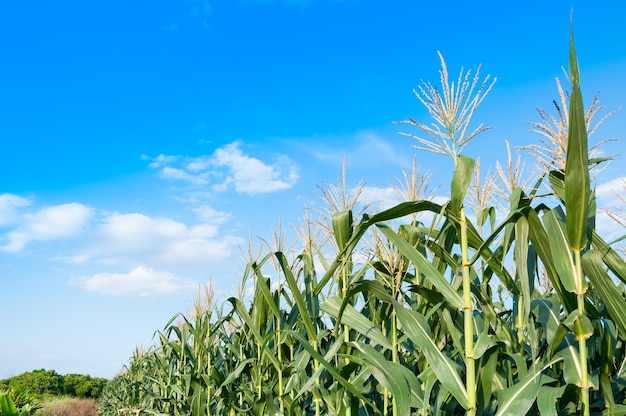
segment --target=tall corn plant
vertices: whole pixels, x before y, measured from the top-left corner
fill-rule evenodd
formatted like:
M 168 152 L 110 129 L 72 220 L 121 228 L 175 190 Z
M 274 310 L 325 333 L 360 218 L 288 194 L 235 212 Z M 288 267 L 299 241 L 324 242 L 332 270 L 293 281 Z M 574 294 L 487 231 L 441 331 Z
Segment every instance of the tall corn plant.
M 177 316 L 156 334 L 156 345 L 147 352 L 135 354 L 126 370 L 109 384 L 100 403 L 101 414 L 280 415 L 503 415 L 626 414 L 626 304 L 625 298 L 626 264 L 622 256 L 595 231 L 595 200 L 587 167 L 599 161 L 588 156 L 589 110 L 585 119 L 573 37 L 570 42 L 570 70 L 571 92 L 566 126 L 567 144 L 564 169 L 553 168 L 528 189 L 516 185 L 526 184 L 509 160 L 505 203 L 490 201 L 480 188 L 479 168 L 462 150 L 487 127 L 470 128 L 472 117 L 494 82 L 462 70 L 456 82 L 450 82 L 443 58 L 440 88 L 424 82 L 416 94 L 434 120 L 434 124 L 406 120 L 427 136 L 409 135 L 417 139 L 419 149 L 450 156 L 455 167 L 448 201 L 438 204 L 416 192 L 406 192 L 406 200 L 393 207 L 365 213 L 356 210 L 357 198 L 350 198 L 344 175 L 340 187 L 325 191 L 329 208 L 316 219 L 308 216 L 299 234 L 302 248 L 293 252 L 280 242 L 249 259 L 243 279 L 252 284 L 253 298 L 232 297 L 219 309 L 206 304 L 187 316 Z M 478 200 L 473 215 L 466 201 L 470 188 Z M 427 225 L 418 220 L 425 211 L 433 218 Z M 549 186 L 549 195 L 538 195 L 543 182 Z M 406 184 L 414 189 L 419 181 L 413 179 Z
M 451 199 L 445 216 L 458 220 L 456 231 L 461 253 L 460 273 L 462 277 L 463 312 L 464 316 L 463 326 L 465 373 L 465 384 L 459 393 L 467 403 L 467 414 L 476 414 L 477 409 L 476 396 L 476 372 L 474 351 L 474 327 L 473 320 L 474 310 L 472 298 L 469 256 L 468 227 L 464 203 L 466 193 L 470 184 L 474 167 L 474 161 L 462 155 L 462 151 L 472 139 L 489 128 L 481 126 L 468 133 L 471 120 L 476 110 L 491 89 L 496 80 L 490 81 L 489 75 L 480 83 L 480 66 L 470 83 L 471 70 L 464 74 L 462 69 L 456 83 L 450 81 L 445 62 L 440 54 L 442 69 L 440 73 L 442 91 L 429 83 L 423 83 L 415 94 L 424 105 L 435 122 L 433 125 L 427 125 L 409 118 L 407 122 L 417 127 L 429 137 L 410 135 L 420 143 L 420 149 L 449 156 L 453 161 L 455 167 L 451 190 Z

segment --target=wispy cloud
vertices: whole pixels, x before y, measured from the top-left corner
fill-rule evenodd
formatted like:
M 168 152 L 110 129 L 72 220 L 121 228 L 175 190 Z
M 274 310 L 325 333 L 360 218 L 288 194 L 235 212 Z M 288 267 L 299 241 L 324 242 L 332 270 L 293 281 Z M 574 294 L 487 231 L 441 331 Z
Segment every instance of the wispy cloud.
M 334 165 L 341 166 L 345 157 L 349 167 L 352 166 L 356 167 L 390 165 L 405 166 L 410 164 L 410 156 L 406 152 L 402 153 L 398 152 L 394 147 L 390 145 L 389 141 L 381 137 L 378 133 L 371 131 L 360 131 L 351 135 L 347 135 L 339 137 L 324 137 L 320 140 L 315 138 L 301 141 L 307 143 L 306 149 L 314 158 Z M 336 143 L 339 145 L 330 145 L 327 143 Z
M 191 13 L 192 17 L 207 16 L 211 14 L 212 10 L 211 2 L 208 0 L 192 0 L 192 6 Z
M 147 296 L 159 294 L 167 294 L 197 287 L 196 283 L 186 280 L 167 272 L 157 270 L 143 266 L 139 266 L 126 273 L 99 273 L 90 277 L 83 277 L 72 282 L 81 287 L 88 292 L 93 292 L 105 295 L 120 295 Z
M 150 160 L 149 168 L 159 168 L 176 162 L 179 158 L 179 156 L 174 156 L 161 154 L 156 157 L 152 158 L 146 155 L 142 155 L 141 158 L 143 160 Z
M 14 205 L 9 205 L 8 211 L 15 218 L 19 218 L 19 224 L 12 230 L 5 234 L 3 238 L 6 242 L 1 248 L 5 251 L 13 253 L 20 252 L 30 243 L 34 241 L 50 241 L 74 237 L 81 233 L 93 215 L 92 209 L 81 204 L 73 203 L 59 205 L 42 208 L 35 212 L 19 213 L 14 209 L 24 207 L 28 205 L 23 198 L 14 196 L 11 200 Z
M 169 156 L 161 155 L 151 160 L 149 167 L 159 169 L 159 177 L 168 180 L 185 182 L 190 185 L 199 186 L 208 185 L 213 192 L 223 192 L 231 189 L 238 193 L 247 194 L 266 194 L 291 188 L 298 180 L 297 167 L 286 155 L 280 155 L 273 164 L 269 164 L 257 158 L 245 154 L 241 148 L 242 143 L 238 141 L 219 148 L 211 155 L 205 155 L 194 158 L 185 158 L 178 156 Z
M 298 179 L 296 169 L 292 162 L 285 156 L 281 156 L 277 162 L 273 165 L 267 165 L 258 159 L 245 155 L 240 148 L 241 142 L 235 142 L 219 149 L 215 152 L 212 159 L 216 167 L 225 167 L 228 172 L 224 181 L 217 188 L 222 189 L 232 186 L 238 193 L 255 194 L 269 193 L 290 188 L 295 184 Z
M 606 235 L 608 239 L 616 238 L 624 234 L 625 230 L 612 218 L 607 214 L 606 209 L 618 213 L 618 217 L 624 214 L 624 199 L 626 199 L 626 177 L 618 177 L 602 183 L 596 187 L 597 205 L 605 209 L 597 211 L 596 226 L 601 235 Z
M 199 185 L 206 185 L 208 182 L 205 174 L 191 174 L 182 169 L 173 168 L 169 166 L 165 166 L 160 170 L 159 176 L 164 179 L 171 180 L 178 180 L 188 182 L 192 184 Z
M 370 186 L 364 186 L 361 190 L 360 197 L 360 201 L 367 205 L 374 204 L 382 204 L 386 207 L 390 207 L 400 202 L 397 194 L 395 190 L 391 186 L 386 188 Z
M 98 225 L 93 237 L 93 242 L 79 252 L 82 259 L 96 262 L 107 265 L 118 265 L 142 263 L 162 267 L 194 268 L 207 267 L 213 263 L 220 262 L 230 257 L 244 241 L 239 237 L 219 234 L 217 222 L 205 222 L 192 226 L 167 218 L 153 218 L 139 213 L 123 214 L 116 213 L 105 216 Z M 226 215 L 213 211 L 216 218 L 222 220 Z
M 30 205 L 30 201 L 28 199 L 12 194 L 0 194 L 0 227 L 1 227 L 13 224 L 17 222 L 19 218 L 19 209 Z
M 164 293 L 189 287 L 190 283 L 213 271 L 223 270 L 229 275 L 228 265 L 240 253 L 239 248 L 245 242 L 242 238 L 221 230 L 222 225 L 228 223 L 230 215 L 206 205 L 199 204 L 194 207 L 195 219 L 187 222 L 164 217 L 153 217 L 139 213 L 116 213 L 106 212 L 77 203 L 38 207 L 30 200 L 13 194 L 0 195 L 0 250 L 6 255 L 25 254 L 29 256 L 38 256 L 43 252 L 48 260 L 63 263 L 80 275 L 80 269 L 90 269 L 91 277 L 81 279 L 79 286 L 87 290 L 104 294 L 127 294 Z M 38 242 L 37 250 L 27 250 L 33 242 Z

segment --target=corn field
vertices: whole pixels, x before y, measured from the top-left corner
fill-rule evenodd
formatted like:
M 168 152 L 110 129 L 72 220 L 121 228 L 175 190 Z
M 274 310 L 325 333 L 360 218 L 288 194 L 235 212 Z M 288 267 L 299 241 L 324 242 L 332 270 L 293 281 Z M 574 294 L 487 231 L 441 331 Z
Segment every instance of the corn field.
M 157 335 L 156 345 L 146 350 L 137 349 L 127 367 L 107 385 L 99 403 L 100 415 L 499 415 L 626 414 L 626 263 L 620 251 L 596 232 L 597 207 L 590 169 L 607 161 L 589 154 L 588 136 L 597 105 L 584 109 L 579 83 L 579 72 L 572 34 L 570 43 L 568 108 L 557 117 L 543 115 L 544 122 L 532 124 L 550 146 L 530 148 L 544 157 L 534 180 L 523 180 L 519 163 L 509 156 L 509 165 L 497 168 L 503 179 L 497 204 L 495 180 L 489 175 L 481 184 L 479 162 L 462 154 L 465 145 L 487 129 L 481 125 L 471 132 L 468 127 L 475 111 L 496 81 L 467 71 L 451 83 L 443 58 L 440 88 L 424 82 L 415 93 L 433 117 L 432 123 L 407 119 L 403 124 L 420 149 L 453 159 L 454 169 L 447 202 L 437 203 L 426 190 L 429 179 L 414 168 L 404 175 L 405 182 L 396 188 L 406 201 L 389 208 L 359 205 L 358 190 L 347 191 L 345 181 L 322 191 L 328 203 L 327 210 L 307 215 L 297 232 L 299 243 L 288 246 L 280 232 L 256 253 L 251 249 L 241 286 L 254 292 L 230 298 L 217 306 L 209 289 L 200 296 L 193 312 L 175 316 Z M 555 149 L 561 146 L 565 153 L 561 159 Z

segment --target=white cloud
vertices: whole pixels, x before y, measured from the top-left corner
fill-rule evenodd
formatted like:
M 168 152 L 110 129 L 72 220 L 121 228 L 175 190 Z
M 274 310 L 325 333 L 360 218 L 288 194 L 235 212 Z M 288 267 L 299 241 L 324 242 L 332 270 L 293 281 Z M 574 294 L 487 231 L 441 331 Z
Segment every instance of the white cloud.
M 222 224 L 227 222 L 230 218 L 230 214 L 218 211 L 209 206 L 203 205 L 193 208 L 194 212 L 200 220 L 206 223 L 213 224 Z
M 597 206 L 601 208 L 613 211 L 623 215 L 625 210 L 623 200 L 619 197 L 626 198 L 626 177 L 618 177 L 601 184 L 596 187 Z M 598 232 L 609 240 L 623 235 L 626 230 L 622 227 L 603 210 L 597 210 L 596 225 Z
M 82 279 L 80 286 L 88 290 L 100 293 L 125 293 L 134 294 L 158 292 L 163 293 L 188 287 L 189 283 L 175 276 L 197 279 L 213 272 L 222 272 L 230 276 L 230 261 L 240 253 L 239 248 L 245 241 L 241 238 L 221 231 L 220 227 L 229 221 L 229 214 L 218 211 L 205 204 L 196 204 L 193 209 L 196 214 L 191 222 L 162 217 L 152 217 L 139 213 L 107 213 L 76 203 L 39 207 L 32 207 L 28 199 L 10 194 L 0 195 L 0 251 L 10 254 L 21 253 L 34 242 L 39 242 L 35 250 L 29 250 L 28 256 L 36 261 L 41 258 L 63 264 L 76 272 L 69 272 L 75 275 L 88 275 L 79 271 L 89 266 L 91 277 Z M 128 273 L 96 273 L 105 270 L 105 266 L 133 270 Z
M 111 214 L 104 218 L 98 230 L 94 243 L 81 254 L 105 264 L 131 263 L 140 261 L 151 265 L 185 267 L 206 267 L 213 263 L 219 262 L 230 257 L 243 240 L 237 237 L 227 235 L 223 236 L 218 235 L 218 224 L 208 222 L 190 226 L 180 222 L 165 218 L 152 218 L 142 214 L 135 213 L 131 214 Z
M 238 193 L 251 194 L 261 194 L 274 192 L 291 188 L 298 180 L 297 168 L 287 156 L 279 156 L 275 164 L 268 164 L 258 159 L 245 154 L 241 149 L 241 142 L 237 141 L 219 148 L 211 156 L 205 155 L 195 158 L 184 158 L 177 156 L 168 156 L 160 155 L 149 163 L 150 168 L 160 169 L 159 176 L 164 179 L 185 182 L 196 187 L 211 185 L 211 189 L 215 192 L 223 192 L 231 188 Z
M 596 187 L 596 197 L 604 204 L 609 204 L 611 205 L 620 204 L 620 200 L 617 195 L 620 195 L 624 193 L 626 185 L 626 177 L 618 177 L 606 182 L 601 184 Z
M 30 205 L 30 201 L 28 199 L 12 194 L 0 194 L 0 227 L 9 225 L 14 224 L 19 220 L 19 213 L 18 209 Z
M 383 203 L 386 208 L 389 208 L 395 205 L 399 202 L 398 195 L 392 187 L 383 188 L 379 187 L 368 186 L 364 186 L 361 191 L 359 199 L 366 204 L 378 204 Z
M 159 174 L 163 179 L 178 180 L 185 181 L 197 185 L 203 185 L 207 184 L 207 180 L 201 175 L 193 175 L 188 173 L 181 169 L 174 168 L 167 166 L 162 168 Z
M 193 288 L 197 286 L 194 282 L 187 281 L 168 272 L 158 271 L 148 267 L 143 266 L 139 266 L 126 273 L 99 273 L 91 277 L 86 277 L 73 282 L 88 292 L 93 292 L 108 295 L 123 295 L 146 296 L 158 294 L 166 294 Z
M 197 171 L 201 171 L 209 169 L 211 165 L 211 161 L 210 158 L 206 157 L 198 157 L 189 162 L 187 166 L 186 167 L 187 170 L 196 172 Z
M 179 156 L 165 155 L 161 154 L 154 158 L 152 158 L 144 154 L 140 156 L 142 160 L 151 160 L 149 167 L 154 168 L 158 168 L 176 162 L 179 158 Z
M 316 139 L 308 140 L 298 140 L 307 143 L 306 150 L 310 152 L 312 156 L 319 160 L 334 164 L 338 166 L 342 165 L 345 157 L 349 166 L 369 167 L 373 166 L 390 165 L 410 165 L 410 154 L 406 152 L 400 153 L 390 145 L 389 140 L 382 139 L 376 132 L 370 131 L 359 131 L 351 135 L 343 137 L 326 137 L 313 144 L 310 144 Z M 326 143 L 335 143 L 347 144 L 344 146 L 330 146 Z
M 29 243 L 35 241 L 49 241 L 74 237 L 78 235 L 88 223 L 93 214 L 92 209 L 83 205 L 75 203 L 59 205 L 44 208 L 32 213 L 25 213 L 20 215 L 20 225 L 15 229 L 4 236 L 9 241 L 2 248 L 3 250 L 14 253 L 22 250 Z
M 220 167 L 226 167 L 228 170 L 227 177 L 223 183 L 219 185 L 219 189 L 232 186 L 237 192 L 251 194 L 257 194 L 268 193 L 291 188 L 298 178 L 296 171 L 288 158 L 282 156 L 276 165 L 267 165 L 258 159 L 245 155 L 240 148 L 240 142 L 235 142 L 216 150 L 212 158 L 215 166 Z M 281 175 L 286 177 L 281 179 Z

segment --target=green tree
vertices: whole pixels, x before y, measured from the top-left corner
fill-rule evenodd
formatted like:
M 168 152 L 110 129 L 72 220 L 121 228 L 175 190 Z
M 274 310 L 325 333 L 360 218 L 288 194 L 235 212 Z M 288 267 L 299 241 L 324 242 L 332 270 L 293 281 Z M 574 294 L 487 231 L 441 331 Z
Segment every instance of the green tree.
M 71 396 L 86 398 L 98 398 L 100 395 L 104 386 L 108 380 L 101 378 L 93 378 L 89 375 L 75 374 L 67 374 L 63 378 L 64 393 Z
M 45 394 L 58 395 L 63 393 L 63 377 L 53 370 L 38 369 L 31 372 L 27 372 L 11 378 L 7 380 L 10 387 L 17 387 L 25 390 L 29 390 L 37 394 Z

